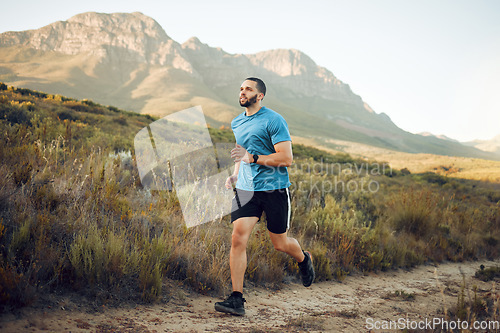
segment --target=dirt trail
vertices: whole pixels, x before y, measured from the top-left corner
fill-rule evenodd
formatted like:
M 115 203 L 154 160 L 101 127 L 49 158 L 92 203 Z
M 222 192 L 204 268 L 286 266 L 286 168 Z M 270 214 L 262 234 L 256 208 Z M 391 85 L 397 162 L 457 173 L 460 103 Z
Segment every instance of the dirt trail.
M 16 316 L 9 314 L 0 317 L 0 332 L 212 332 L 367 332 L 367 323 L 377 321 L 396 321 L 402 318 L 419 321 L 441 317 L 443 307 L 452 308 L 457 302 L 457 296 L 463 283 L 463 273 L 469 289 L 476 285 L 479 291 L 485 293 L 495 288 L 493 282 L 482 282 L 472 277 L 481 264 L 487 266 L 499 265 L 499 261 L 481 261 L 481 262 L 447 263 L 436 266 L 423 266 L 407 271 L 399 271 L 347 277 L 344 282 L 320 282 L 306 289 L 297 283 L 290 283 L 278 292 L 259 288 L 249 288 L 245 289 L 246 307 L 246 317 L 237 317 L 214 312 L 214 303 L 220 299 L 194 294 L 182 289 L 168 303 L 109 309 L 95 313 L 88 313 L 68 304 L 64 304 L 48 309 L 24 309 Z

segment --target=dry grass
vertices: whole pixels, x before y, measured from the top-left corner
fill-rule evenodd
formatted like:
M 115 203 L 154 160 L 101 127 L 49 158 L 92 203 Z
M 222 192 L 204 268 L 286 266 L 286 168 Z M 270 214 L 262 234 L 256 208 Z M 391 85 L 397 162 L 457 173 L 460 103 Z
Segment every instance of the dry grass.
M 228 216 L 193 228 L 186 228 L 175 192 L 155 192 L 142 188 L 133 155 L 126 153 L 136 132 L 153 119 L 86 102 L 72 101 L 60 97 L 12 89 L 0 92 L 0 133 L 0 299 L 5 307 L 23 306 L 32 302 L 42 291 L 72 289 L 107 302 L 131 299 L 151 302 L 162 298 L 168 291 L 163 289 L 165 278 L 180 280 L 201 293 L 225 294 L 229 287 L 229 256 L 231 228 Z M 458 260 L 498 257 L 500 234 L 500 188 L 489 182 L 467 181 L 434 174 L 409 174 L 398 171 L 380 172 L 371 167 L 367 172 L 355 173 L 299 168 L 293 172 L 291 235 L 313 254 L 318 280 L 342 279 L 353 272 L 379 270 L 417 265 L 426 261 Z M 297 264 L 285 255 L 274 250 L 262 222 L 255 230 L 249 242 L 247 279 L 255 284 L 280 287 L 287 276 L 297 274 Z M 329 158 L 343 168 L 368 161 L 346 155 L 323 155 L 301 146 L 301 156 L 296 164 L 314 165 L 321 156 Z M 347 184 L 377 183 L 377 191 L 327 186 L 339 183 Z M 231 131 L 211 130 L 212 139 L 217 142 L 231 142 Z M 309 325 L 309 321 L 300 319 L 294 326 Z
M 472 158 L 426 154 L 421 153 L 417 154 L 406 153 L 357 143 L 338 140 L 329 140 L 327 144 L 322 144 L 316 140 L 312 139 L 298 137 L 294 137 L 294 142 L 316 147 L 334 154 L 339 152 L 343 153 L 347 153 L 354 157 L 370 160 L 386 161 L 390 164 L 392 168 L 399 170 L 406 169 L 413 173 L 423 173 L 430 172 L 445 176 L 463 179 L 476 180 L 486 182 L 500 183 L 500 161 L 485 160 L 476 158 Z
M 495 332 L 500 332 L 500 294 L 497 289 L 497 286 L 493 282 L 491 290 L 479 290 L 476 285 L 469 286 L 465 281 L 465 276 L 464 276 L 462 285 L 457 297 L 457 303 L 449 309 L 445 307 L 443 310 L 445 321 L 464 322 L 469 323 L 468 329 L 461 330 L 465 332 L 474 332 L 472 323 L 477 322 L 484 325 L 482 331 Z

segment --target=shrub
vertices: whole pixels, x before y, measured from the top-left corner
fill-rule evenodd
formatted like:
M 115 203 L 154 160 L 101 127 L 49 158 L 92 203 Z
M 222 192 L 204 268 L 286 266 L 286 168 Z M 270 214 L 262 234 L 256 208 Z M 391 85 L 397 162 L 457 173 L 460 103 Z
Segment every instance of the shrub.
M 436 222 L 433 215 L 437 206 L 436 197 L 428 190 L 419 190 L 411 189 L 409 190 L 402 190 L 396 195 L 392 196 L 392 200 L 388 202 L 390 218 L 396 231 L 410 233 L 418 237 L 424 237 L 433 232 L 436 226 Z
M 6 119 L 9 123 L 14 124 L 23 124 L 31 126 L 31 116 L 25 108 L 0 104 L 0 118 Z
M 476 271 L 475 276 L 477 278 L 481 280 L 482 281 L 490 281 L 500 277 L 500 266 L 496 266 L 486 268 L 482 265 L 481 264 L 480 270 Z
M 428 172 L 421 175 L 420 178 L 425 181 L 432 184 L 436 184 L 441 186 L 447 183 L 448 182 L 448 178 L 444 176 L 443 176 L 433 173 Z
M 65 110 L 57 112 L 57 115 L 60 120 L 65 120 L 76 121 L 78 118 L 71 112 Z
M 118 116 L 120 117 L 113 118 L 113 122 L 114 122 L 122 126 L 127 126 L 128 124 L 126 118 L 123 116 Z
M 153 301 L 157 299 L 161 296 L 162 287 L 163 269 L 166 265 L 169 253 L 171 249 L 170 245 L 167 241 L 166 234 L 164 233 L 160 236 L 155 237 L 149 241 L 147 238 L 143 240 L 141 247 L 140 263 L 130 263 L 128 266 L 132 269 L 135 267 L 139 267 L 139 285 L 142 292 L 142 298 L 146 301 Z
M 464 280 L 457 297 L 457 302 L 455 306 L 451 307 L 449 311 L 445 309 L 444 313 L 446 320 L 457 321 L 457 319 L 471 323 L 475 321 L 479 321 L 488 322 L 494 325 L 498 325 L 498 317 L 500 313 L 500 303 L 498 300 L 498 294 L 491 292 L 481 294 L 476 285 L 472 286 L 473 297 L 471 297 L 469 286 L 466 284 L 464 276 Z M 493 329 L 496 326 L 492 326 Z

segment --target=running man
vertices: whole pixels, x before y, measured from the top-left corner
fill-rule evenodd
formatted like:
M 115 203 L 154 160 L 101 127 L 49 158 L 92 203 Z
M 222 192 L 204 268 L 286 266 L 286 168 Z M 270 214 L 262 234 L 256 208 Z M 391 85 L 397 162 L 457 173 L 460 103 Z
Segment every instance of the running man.
M 240 87 L 239 102 L 245 111 L 232 120 L 231 126 L 236 139 L 236 147 L 230 151 L 235 163 L 233 175 L 227 178 L 225 185 L 229 190 L 236 183 L 236 194 L 232 204 L 231 220 L 233 224 L 232 241 L 230 253 L 230 267 L 233 292 L 225 301 L 214 303 L 217 311 L 238 315 L 245 315 L 243 292 L 244 273 L 247 267 L 246 247 L 250 234 L 264 211 L 267 218 L 267 228 L 275 249 L 286 253 L 297 260 L 304 286 L 309 287 L 315 278 L 315 274 L 310 253 L 302 250 L 297 240 L 286 235 L 290 220 L 290 200 L 288 188 L 291 185 L 287 169 L 293 162 L 291 139 L 287 124 L 282 116 L 261 104 L 266 92 L 266 87 L 263 81 L 257 78 L 251 77 L 245 80 Z

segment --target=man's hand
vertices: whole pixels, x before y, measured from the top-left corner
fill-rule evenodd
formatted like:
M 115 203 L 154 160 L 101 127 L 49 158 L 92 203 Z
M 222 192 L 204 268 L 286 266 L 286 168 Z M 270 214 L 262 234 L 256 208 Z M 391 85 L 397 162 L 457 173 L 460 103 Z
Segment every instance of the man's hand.
M 233 158 L 235 163 L 242 161 L 248 163 L 254 162 L 253 161 L 253 157 L 245 148 L 240 145 L 236 144 L 235 149 L 234 147 L 231 151 L 231 158 Z
M 237 175 L 232 175 L 226 179 L 225 186 L 227 189 L 231 189 L 233 187 L 233 183 L 235 185 L 237 181 L 238 177 Z

